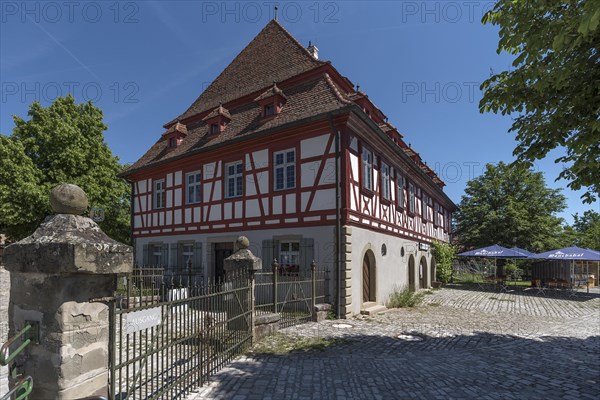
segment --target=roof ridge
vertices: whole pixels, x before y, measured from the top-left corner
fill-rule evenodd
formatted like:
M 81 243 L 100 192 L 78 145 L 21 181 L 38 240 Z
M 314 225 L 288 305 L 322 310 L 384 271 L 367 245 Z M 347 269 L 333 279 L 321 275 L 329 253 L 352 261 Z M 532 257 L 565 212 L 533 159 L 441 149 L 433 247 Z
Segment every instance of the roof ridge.
M 318 60 L 288 31 L 277 21 L 271 20 L 233 59 L 210 84 L 177 119 L 182 120 L 211 109 L 216 106 L 219 102 L 224 104 L 253 92 L 267 79 L 281 81 L 321 66 L 328 63 L 326 61 Z M 255 62 L 256 58 L 262 56 L 261 62 Z M 174 119 L 166 124 L 172 124 Z
M 342 103 L 347 104 L 352 104 L 353 102 L 343 96 L 336 84 L 335 84 L 330 76 L 326 71 L 323 75 L 327 83 L 332 89 L 334 93 Z

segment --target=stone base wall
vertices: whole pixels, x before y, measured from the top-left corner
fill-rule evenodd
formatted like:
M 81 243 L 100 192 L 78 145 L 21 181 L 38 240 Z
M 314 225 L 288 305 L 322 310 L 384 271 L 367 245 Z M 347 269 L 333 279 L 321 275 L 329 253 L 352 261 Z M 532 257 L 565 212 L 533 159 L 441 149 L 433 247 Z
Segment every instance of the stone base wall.
M 0 346 L 7 341 L 9 328 L 8 319 L 8 310 L 10 291 L 10 273 L 5 270 L 3 266 L 0 266 Z M 8 392 L 8 366 L 0 367 L 0 395 Z
M 253 336 L 253 340 L 255 343 L 264 337 L 275 334 L 279 331 L 280 315 L 276 313 L 270 313 L 266 314 L 261 314 L 256 316 L 255 320 Z

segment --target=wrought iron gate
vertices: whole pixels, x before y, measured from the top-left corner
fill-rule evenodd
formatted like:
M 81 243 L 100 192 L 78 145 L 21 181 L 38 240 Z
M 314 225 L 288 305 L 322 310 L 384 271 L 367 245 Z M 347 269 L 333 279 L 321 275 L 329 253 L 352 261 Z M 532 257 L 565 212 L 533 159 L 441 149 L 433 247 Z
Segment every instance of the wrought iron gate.
M 158 278 L 149 282 L 137 279 L 133 276 L 125 276 L 120 289 L 122 296 L 110 303 L 110 364 L 109 391 L 111 399 L 170 399 L 183 398 L 195 387 L 200 386 L 226 363 L 244 351 L 252 343 L 252 284 L 246 272 L 239 272 L 234 274 L 229 274 L 224 282 L 216 282 L 206 285 L 191 278 L 168 282 Z

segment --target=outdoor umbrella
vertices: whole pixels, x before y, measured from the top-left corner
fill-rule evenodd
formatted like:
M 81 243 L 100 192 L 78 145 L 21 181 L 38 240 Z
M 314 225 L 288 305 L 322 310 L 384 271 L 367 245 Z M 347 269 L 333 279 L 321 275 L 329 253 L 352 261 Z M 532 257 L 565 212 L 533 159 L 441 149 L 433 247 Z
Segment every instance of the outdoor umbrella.
M 472 250 L 464 252 L 457 254 L 457 256 L 469 257 L 494 258 L 494 274 L 496 277 L 496 259 L 517 258 L 528 258 L 528 256 L 520 251 L 517 251 L 513 249 L 509 249 L 496 244 L 486 247 Z
M 570 276 L 571 280 L 571 286 L 573 285 L 574 263 L 575 260 L 586 261 L 600 261 L 600 252 L 594 250 L 572 246 L 574 247 L 569 247 L 536 254 L 529 257 L 535 259 L 558 260 L 571 260 L 571 272 Z M 588 286 L 588 292 L 589 290 L 589 284 Z
M 523 257 L 521 258 L 528 258 L 535 254 L 529 251 L 515 246 L 509 249 L 522 254 L 523 254 Z

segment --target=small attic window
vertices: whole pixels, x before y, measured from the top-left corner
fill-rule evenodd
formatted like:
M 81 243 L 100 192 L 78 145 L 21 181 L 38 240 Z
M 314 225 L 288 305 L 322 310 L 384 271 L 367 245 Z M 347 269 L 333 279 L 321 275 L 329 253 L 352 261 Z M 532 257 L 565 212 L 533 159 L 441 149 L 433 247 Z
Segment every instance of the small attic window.
M 268 104 L 264 106 L 264 116 L 267 117 L 271 116 L 275 114 L 275 108 L 274 104 Z
M 177 138 L 173 137 L 172 136 L 169 140 L 169 148 L 173 148 L 177 147 Z
M 220 132 L 219 124 L 215 123 L 212 123 L 210 127 L 210 133 L 212 134 L 216 134 Z

